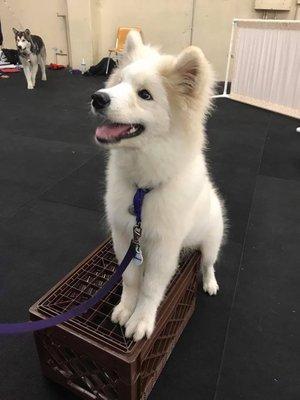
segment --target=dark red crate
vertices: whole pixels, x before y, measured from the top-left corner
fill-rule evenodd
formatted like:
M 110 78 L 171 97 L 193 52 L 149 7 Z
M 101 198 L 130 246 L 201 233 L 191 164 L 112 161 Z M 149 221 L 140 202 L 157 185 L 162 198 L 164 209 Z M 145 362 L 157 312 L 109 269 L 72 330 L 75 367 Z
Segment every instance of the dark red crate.
M 114 306 L 119 302 L 121 294 L 121 284 L 117 285 L 109 295 L 86 313 L 61 325 L 34 333 L 42 370 L 44 375 L 67 388 L 82 398 L 88 400 L 134 400 L 147 398 L 190 317 L 194 311 L 197 286 L 197 273 L 200 262 L 200 253 L 196 252 L 182 254 L 179 267 L 168 289 L 166 296 L 159 309 L 155 330 L 150 339 L 135 343 L 132 339 L 126 339 L 123 328 L 111 322 L 110 317 Z M 60 314 L 89 298 L 110 278 L 117 265 L 111 240 L 107 240 L 100 246 L 54 287 L 30 308 L 31 320 L 43 319 Z

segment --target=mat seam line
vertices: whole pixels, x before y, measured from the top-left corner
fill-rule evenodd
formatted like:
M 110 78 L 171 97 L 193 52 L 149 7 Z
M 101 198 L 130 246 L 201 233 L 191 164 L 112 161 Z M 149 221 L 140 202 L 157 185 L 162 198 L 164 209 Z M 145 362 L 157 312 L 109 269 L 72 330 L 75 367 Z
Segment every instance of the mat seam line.
M 232 318 L 233 310 L 235 303 L 241 268 L 244 257 L 244 250 L 245 250 L 248 233 L 248 230 L 252 213 L 254 206 L 254 199 L 256 194 L 257 188 L 257 179 L 259 175 L 260 170 L 263 158 L 264 151 L 272 118 L 271 114 L 265 130 L 265 139 L 263 144 L 259 162 L 256 173 L 255 178 L 255 183 L 250 206 L 245 232 L 238 268 L 237 275 L 235 282 L 234 290 L 227 323 L 223 345 L 222 353 L 218 371 L 218 375 L 217 379 L 214 393 L 213 400 L 217 400 L 218 389 L 220 382 L 222 369 L 223 367 L 226 347 Z

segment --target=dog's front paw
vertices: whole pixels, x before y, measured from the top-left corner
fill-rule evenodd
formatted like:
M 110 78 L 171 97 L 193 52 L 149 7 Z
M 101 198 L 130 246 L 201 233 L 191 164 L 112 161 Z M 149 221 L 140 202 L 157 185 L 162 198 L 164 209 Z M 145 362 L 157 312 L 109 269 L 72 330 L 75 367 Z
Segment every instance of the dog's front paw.
M 122 326 L 128 321 L 132 314 L 134 310 L 134 307 L 130 307 L 126 306 L 123 302 L 120 302 L 114 309 L 112 314 L 111 319 L 114 323 L 118 323 Z
M 216 295 L 219 289 L 219 286 L 214 276 L 209 278 L 203 279 L 203 288 L 204 292 L 206 292 L 210 295 Z
M 47 81 L 47 77 L 45 76 L 43 76 L 42 79 L 42 81 Z
M 32 84 L 28 84 L 27 88 L 30 89 L 28 90 L 34 89 L 34 85 Z
M 136 310 L 126 324 L 126 330 L 125 335 L 127 338 L 133 336 L 134 341 L 138 341 L 145 337 L 149 338 L 153 332 L 155 325 L 155 316 L 146 313 L 142 313 Z

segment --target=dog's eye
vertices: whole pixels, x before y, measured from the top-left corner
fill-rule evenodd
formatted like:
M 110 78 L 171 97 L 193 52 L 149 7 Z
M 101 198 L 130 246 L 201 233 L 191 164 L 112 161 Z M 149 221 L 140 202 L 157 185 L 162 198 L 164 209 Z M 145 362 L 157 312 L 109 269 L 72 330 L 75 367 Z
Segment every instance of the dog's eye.
M 145 89 L 140 90 L 138 92 L 138 96 L 145 100 L 153 100 L 153 98 L 151 94 Z

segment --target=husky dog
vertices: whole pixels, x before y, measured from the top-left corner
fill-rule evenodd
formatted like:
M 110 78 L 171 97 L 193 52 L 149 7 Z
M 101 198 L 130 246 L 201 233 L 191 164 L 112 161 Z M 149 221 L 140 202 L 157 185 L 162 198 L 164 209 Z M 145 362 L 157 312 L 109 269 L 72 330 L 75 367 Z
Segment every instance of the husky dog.
M 112 313 L 112 320 L 126 327 L 125 335 L 137 341 L 145 336 L 149 338 L 154 329 L 157 310 L 163 298 L 169 283 L 176 270 L 181 248 L 198 248 L 202 253 L 203 290 L 210 295 L 215 295 L 219 288 L 215 275 L 214 267 L 223 238 L 223 207 L 217 191 L 211 181 L 207 169 L 204 153 L 205 137 L 204 124 L 213 91 L 214 78 L 211 67 L 199 48 L 191 46 L 180 53 L 177 57 L 159 54 L 156 49 L 144 45 L 139 34 L 133 31 L 128 34 L 123 58 L 119 66 L 110 77 L 105 88 L 99 90 L 92 95 L 92 111 L 97 117 L 96 142 L 110 150 L 107 173 L 106 212 L 112 234 L 115 252 L 119 263 L 123 258 L 130 243 L 135 218 L 129 211 L 137 188 L 152 188 L 145 198 L 142 213 L 142 224 L 143 232 L 141 243 L 144 259 L 141 266 L 130 264 L 123 275 L 123 288 L 121 300 Z
M 27 81 L 27 85 L 28 89 L 34 89 L 36 80 L 36 76 L 38 69 L 38 65 L 40 65 L 42 73 L 42 80 L 45 81 L 47 80 L 46 75 L 46 71 L 45 67 L 46 63 L 46 51 L 45 46 L 43 41 L 40 36 L 35 35 L 31 35 L 29 28 L 24 31 L 18 31 L 17 29 L 13 28 L 14 33 L 20 61 L 23 67 L 25 76 Z

